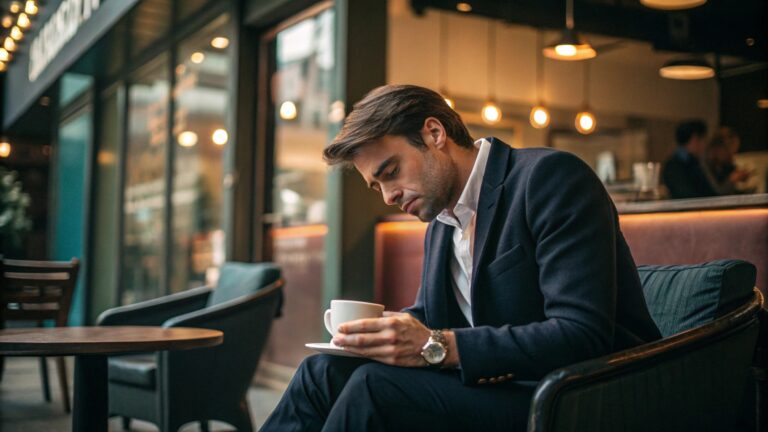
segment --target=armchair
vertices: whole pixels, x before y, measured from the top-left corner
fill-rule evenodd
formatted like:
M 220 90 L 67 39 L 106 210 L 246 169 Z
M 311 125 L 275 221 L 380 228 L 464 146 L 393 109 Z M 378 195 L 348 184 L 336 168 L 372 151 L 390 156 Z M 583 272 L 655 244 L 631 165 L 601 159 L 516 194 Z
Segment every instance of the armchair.
M 577 431 L 722 431 L 755 430 L 766 425 L 755 425 L 754 421 L 759 415 L 761 401 L 755 402 L 756 388 L 754 379 L 765 373 L 765 364 L 755 363 L 760 321 L 764 322 L 763 297 L 754 286 L 756 270 L 752 264 L 735 260 L 722 260 L 699 265 L 677 266 L 639 266 L 639 271 L 649 309 L 664 338 L 658 341 L 553 371 L 540 382 L 531 404 L 528 432 Z
M 225 421 L 243 432 L 253 430 L 246 394 L 267 339 L 273 318 L 279 314 L 282 300 L 282 281 L 279 268 L 271 263 L 250 264 L 242 263 L 226 263 L 221 269 L 219 283 L 215 289 L 204 287 L 106 311 L 99 318 L 99 325 L 161 325 L 165 327 L 198 327 L 224 331 L 224 344 L 213 348 L 179 352 L 161 352 L 152 354 L 115 357 L 109 359 L 109 414 L 122 416 L 124 428 L 130 427 L 130 418 L 139 418 L 156 424 L 164 432 L 175 431 L 184 424 L 195 421 L 200 422 L 203 430 L 207 430 L 207 420 Z

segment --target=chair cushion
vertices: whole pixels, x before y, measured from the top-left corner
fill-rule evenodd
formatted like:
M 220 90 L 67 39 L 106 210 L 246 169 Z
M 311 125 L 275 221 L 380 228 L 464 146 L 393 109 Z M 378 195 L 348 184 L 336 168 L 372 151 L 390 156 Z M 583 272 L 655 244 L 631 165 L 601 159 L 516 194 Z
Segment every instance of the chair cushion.
M 647 305 L 652 317 L 664 337 L 705 324 L 729 312 L 746 301 L 751 297 L 756 278 L 756 269 L 753 264 L 740 260 L 720 260 L 694 265 L 670 265 L 666 266 L 642 265 L 638 269 Z
M 140 355 L 133 355 L 110 357 L 108 361 L 108 372 L 110 381 L 133 385 L 138 387 L 155 388 L 157 368 L 156 354 L 142 354 Z
M 227 262 L 220 268 L 220 276 L 216 287 L 209 298 L 208 307 L 243 296 L 252 294 L 264 287 L 278 280 L 281 276 L 280 268 L 276 265 L 272 263 L 249 263 Z

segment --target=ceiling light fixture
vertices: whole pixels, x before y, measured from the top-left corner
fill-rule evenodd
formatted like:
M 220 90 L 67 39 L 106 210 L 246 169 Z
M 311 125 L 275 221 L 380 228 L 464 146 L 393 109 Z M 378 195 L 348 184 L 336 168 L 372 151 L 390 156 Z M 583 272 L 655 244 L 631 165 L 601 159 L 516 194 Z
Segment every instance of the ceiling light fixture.
M 228 132 L 224 129 L 220 128 L 215 130 L 212 134 L 212 140 L 214 144 L 221 146 L 225 145 L 228 141 Z
M 189 131 L 183 131 L 178 135 L 177 140 L 178 144 L 184 147 L 192 147 L 196 145 L 198 141 L 198 136 L 195 132 Z
M 192 54 L 191 53 L 190 59 L 193 63 L 198 64 L 202 63 L 205 59 L 205 54 L 199 51 Z
M 578 132 L 584 135 L 588 135 L 595 131 L 597 122 L 595 116 L 591 112 L 589 106 L 589 92 L 590 70 L 589 68 L 590 62 L 584 62 L 584 71 L 583 82 L 584 86 L 583 91 L 583 110 L 576 115 L 575 120 L 575 126 Z
M 472 11 L 472 5 L 466 2 L 458 2 L 456 5 L 456 9 L 460 12 L 462 12 L 467 13 Z
M 488 99 L 481 111 L 481 116 L 484 122 L 492 125 L 498 123 L 502 117 L 502 112 L 500 108 L 496 103 L 495 98 L 495 81 L 496 73 L 495 69 L 496 43 L 496 23 L 493 19 L 488 25 L 488 50 L 487 54 L 488 58 L 487 75 Z
M 566 0 L 566 28 L 563 29 L 561 39 L 554 44 L 544 48 L 543 53 L 546 57 L 558 60 L 574 61 L 594 58 L 597 54 L 594 48 L 579 35 L 574 29 L 574 21 L 573 0 Z
M 542 101 L 541 94 L 541 90 L 543 79 L 543 57 L 540 53 L 540 49 L 543 44 L 541 31 L 537 31 L 537 48 L 535 52 L 536 56 L 536 95 L 537 105 L 532 108 L 529 117 L 530 124 L 535 128 L 540 129 L 547 127 L 550 121 L 550 116 Z
M 224 49 L 228 47 L 230 42 L 228 38 L 219 36 L 212 39 L 210 43 L 212 47 L 219 49 Z
M 701 58 L 683 58 L 681 59 L 674 59 L 666 62 L 659 70 L 659 75 L 664 78 L 682 80 L 698 80 L 711 78 L 715 76 L 715 70 L 707 61 Z
M 677 10 L 688 9 L 700 6 L 706 3 L 707 0 L 640 0 L 641 4 L 649 8 L 665 10 Z

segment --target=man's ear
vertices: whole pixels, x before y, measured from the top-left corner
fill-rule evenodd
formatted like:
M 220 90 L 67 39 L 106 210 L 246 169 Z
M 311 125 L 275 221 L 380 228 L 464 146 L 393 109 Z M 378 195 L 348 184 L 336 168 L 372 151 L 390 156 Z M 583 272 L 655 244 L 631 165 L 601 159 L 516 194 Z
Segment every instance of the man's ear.
M 425 121 L 422 130 L 422 137 L 427 145 L 432 144 L 438 149 L 442 149 L 446 147 L 447 141 L 447 135 L 445 129 L 440 121 L 433 117 L 428 117 Z

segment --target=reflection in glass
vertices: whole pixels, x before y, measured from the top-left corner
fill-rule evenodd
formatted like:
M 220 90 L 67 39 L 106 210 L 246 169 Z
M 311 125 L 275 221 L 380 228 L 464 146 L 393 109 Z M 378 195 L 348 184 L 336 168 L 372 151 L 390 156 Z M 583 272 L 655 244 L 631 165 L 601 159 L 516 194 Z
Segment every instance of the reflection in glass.
M 227 131 L 229 50 L 220 40 L 228 38 L 228 17 L 224 15 L 180 44 L 178 54 L 179 63 L 175 68 L 176 82 L 173 94 L 175 105 L 174 119 L 175 155 L 172 201 L 173 209 L 173 239 L 171 254 L 171 290 L 175 292 L 202 285 L 216 278 L 216 270 L 224 261 L 223 202 L 223 181 L 224 155 L 228 150 L 229 135 Z M 211 43 L 217 39 L 219 48 Z
M 130 85 L 125 175 L 124 208 L 124 227 L 122 275 L 123 289 L 121 304 L 128 304 L 162 295 L 164 233 L 163 224 L 164 217 L 165 167 L 167 154 L 169 86 L 167 76 L 168 60 L 166 55 L 162 55 L 140 72 Z
M 272 80 L 275 111 L 275 146 L 274 211 L 277 216 L 275 222 L 280 225 L 325 223 L 326 168 L 321 154 L 329 139 L 330 124 L 341 120 L 332 107 L 335 101 L 331 98 L 336 64 L 334 52 L 334 10 L 326 10 L 318 15 L 300 22 L 280 32 L 276 39 L 277 66 Z

